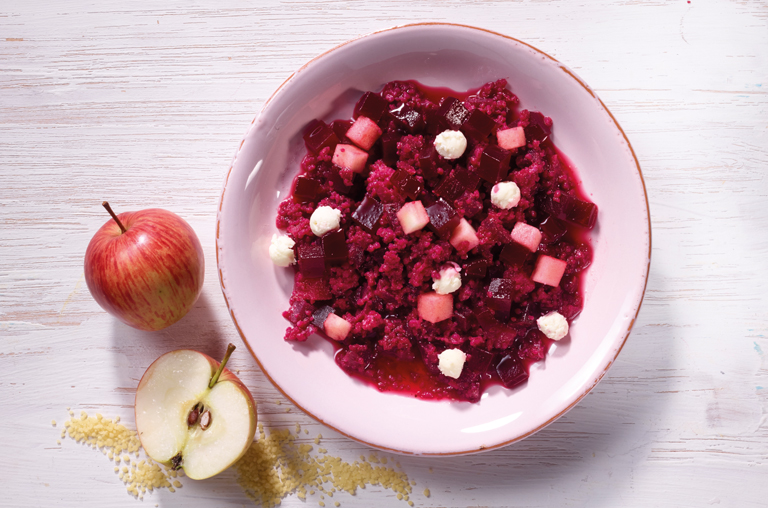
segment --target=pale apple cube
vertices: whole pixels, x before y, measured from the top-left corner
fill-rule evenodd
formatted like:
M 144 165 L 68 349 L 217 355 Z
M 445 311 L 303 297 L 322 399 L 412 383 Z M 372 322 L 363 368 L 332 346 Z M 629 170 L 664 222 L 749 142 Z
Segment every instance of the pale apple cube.
M 405 233 L 409 234 L 422 229 L 429 223 L 429 217 L 421 201 L 415 201 L 411 202 L 405 203 L 397 213 L 397 217 Z
M 353 145 L 345 144 L 338 144 L 334 152 L 332 159 L 332 163 L 339 167 L 348 169 L 356 173 L 361 173 L 365 168 L 368 158 L 368 153 Z
M 332 339 L 339 341 L 343 341 L 349 333 L 352 327 L 351 323 L 339 316 L 333 313 L 330 313 L 324 322 L 323 326 L 326 333 Z
M 450 244 L 456 248 L 461 254 L 465 254 L 477 246 L 480 242 L 475 230 L 466 219 L 462 218 L 459 224 L 452 232 L 449 240 Z
M 512 150 L 526 145 L 526 140 L 523 127 L 518 126 L 513 128 L 498 131 L 497 136 L 498 146 L 506 150 Z
M 541 241 L 542 235 L 540 230 L 523 222 L 517 222 L 512 230 L 511 235 L 512 240 L 522 245 L 532 252 L 536 251 Z
M 365 150 L 369 150 L 380 136 L 382 135 L 382 131 L 377 124 L 370 119 L 364 116 L 359 116 L 346 133 L 346 136 L 359 147 Z
M 538 257 L 531 279 L 536 282 L 556 287 L 559 285 L 561 279 L 565 271 L 567 263 L 564 261 L 543 254 Z
M 437 323 L 450 318 L 453 314 L 453 296 L 450 294 L 442 295 L 434 292 L 419 294 L 417 304 L 419 316 L 426 321 L 433 323 Z

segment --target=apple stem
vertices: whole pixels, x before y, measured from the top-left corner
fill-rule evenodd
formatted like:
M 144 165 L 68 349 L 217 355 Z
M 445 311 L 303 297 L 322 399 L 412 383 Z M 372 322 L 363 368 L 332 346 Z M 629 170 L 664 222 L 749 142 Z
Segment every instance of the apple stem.
M 213 388 L 213 387 L 217 382 L 223 370 L 231 355 L 236 348 L 233 344 L 230 343 L 227 348 L 225 355 L 217 370 L 211 379 L 209 384 L 209 388 Z
M 126 229 L 111 208 L 108 202 L 103 200 L 102 205 L 104 207 L 121 229 L 121 234 L 125 233 Z

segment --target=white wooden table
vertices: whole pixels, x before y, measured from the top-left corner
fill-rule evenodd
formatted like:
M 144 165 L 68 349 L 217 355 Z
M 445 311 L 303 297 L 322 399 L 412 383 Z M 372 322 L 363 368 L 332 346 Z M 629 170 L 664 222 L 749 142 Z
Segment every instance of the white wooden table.
M 315 55 L 357 35 L 398 24 L 427 20 L 459 22 L 495 30 L 531 43 L 571 67 L 598 92 L 625 130 L 641 162 L 650 198 L 653 229 L 653 260 L 645 302 L 629 341 L 603 382 L 572 411 L 541 432 L 515 445 L 478 455 L 452 458 L 397 457 L 403 469 L 415 482 L 415 506 L 767 506 L 768 500 L 768 209 L 768 4 L 761 1 L 577 2 L 433 1 L 330 2 L 316 1 L 121 2 L 112 0 L 27 2 L 6 0 L 0 3 L 0 380 L 1 506 L 137 506 L 102 455 L 67 439 L 55 444 L 68 408 L 117 417 L 132 426 L 132 401 L 139 378 L 151 361 L 168 350 L 190 346 L 219 358 L 228 342 L 242 344 L 227 314 L 217 279 L 214 250 L 214 218 L 226 168 L 244 130 L 267 97 L 291 72 Z M 153 334 L 131 330 L 101 310 L 84 287 L 82 260 L 90 237 L 107 218 L 99 203 L 107 198 L 119 212 L 159 206 L 183 215 L 199 233 L 207 259 L 204 293 L 189 316 L 169 329 Z M 259 416 L 268 428 L 307 426 L 311 437 L 322 431 L 329 453 L 351 460 L 373 451 L 322 427 L 283 400 L 242 346 L 230 361 L 259 401 Z M 207 482 L 185 481 L 182 490 L 147 495 L 144 506 L 250 506 L 231 470 Z M 356 496 L 336 495 L 342 506 L 404 505 L 390 491 L 371 486 Z M 283 506 L 305 506 L 296 496 L 284 499 Z

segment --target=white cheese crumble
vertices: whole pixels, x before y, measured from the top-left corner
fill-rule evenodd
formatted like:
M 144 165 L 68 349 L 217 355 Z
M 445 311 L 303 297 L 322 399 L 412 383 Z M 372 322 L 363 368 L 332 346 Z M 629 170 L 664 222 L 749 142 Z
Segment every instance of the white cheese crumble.
M 438 355 L 439 363 L 438 367 L 443 375 L 456 379 L 460 377 L 466 358 L 466 354 L 459 349 L 449 349 L 442 352 Z
M 446 130 L 438 134 L 434 142 L 434 145 L 438 153 L 443 157 L 450 160 L 459 158 L 463 154 L 467 147 L 467 141 L 464 135 L 461 131 Z
M 438 278 L 433 278 L 434 282 L 432 288 L 439 294 L 444 295 L 452 293 L 459 289 L 461 286 L 461 282 L 460 269 L 455 266 L 450 266 L 440 270 Z
M 515 182 L 501 182 L 493 186 L 491 193 L 491 200 L 492 204 L 502 209 L 508 209 L 518 206 L 521 196 L 520 190 L 518 186 Z
M 269 250 L 269 254 L 272 261 L 276 266 L 286 267 L 295 263 L 295 257 L 293 248 L 295 243 L 289 236 L 280 234 L 273 234 Z
M 316 236 L 320 237 L 329 232 L 338 229 L 340 225 L 341 211 L 340 211 L 328 206 L 319 206 L 312 214 L 310 218 L 310 226 L 312 231 Z
M 568 334 L 569 328 L 567 321 L 564 316 L 557 312 L 551 312 L 538 318 L 537 323 L 538 329 L 549 338 L 557 341 L 563 338 Z

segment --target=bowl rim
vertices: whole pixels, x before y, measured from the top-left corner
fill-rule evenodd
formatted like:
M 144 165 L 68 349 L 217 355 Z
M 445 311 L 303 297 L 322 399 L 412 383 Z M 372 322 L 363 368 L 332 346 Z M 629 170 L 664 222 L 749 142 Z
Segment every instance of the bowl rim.
M 598 101 L 620 133 L 630 152 L 642 185 L 645 202 L 645 210 L 648 223 L 648 250 L 644 276 L 644 283 L 634 314 L 627 327 L 623 338 L 602 372 L 567 406 L 555 415 L 528 432 L 502 442 L 476 449 L 451 452 L 434 452 L 420 453 L 377 445 L 351 435 L 331 425 L 305 408 L 286 393 L 281 386 L 274 381 L 251 347 L 232 310 L 223 277 L 222 264 L 219 254 L 221 247 L 219 241 L 222 208 L 229 178 L 248 134 L 248 129 L 241 140 L 227 170 L 217 212 L 215 242 L 216 262 L 220 285 L 228 312 L 242 340 L 263 373 L 274 387 L 287 399 L 307 415 L 343 436 L 376 449 L 407 455 L 440 456 L 451 456 L 466 455 L 504 447 L 526 438 L 543 429 L 561 417 L 581 401 L 602 379 L 611 367 L 623 348 L 635 324 L 644 299 L 649 277 L 652 251 L 652 227 L 647 189 L 638 158 L 625 132 L 607 106 L 583 80 L 559 61 L 545 52 L 519 39 L 491 30 L 470 25 L 446 22 L 421 22 L 398 25 L 370 32 L 345 41 L 313 57 L 286 78 L 264 103 L 249 125 L 253 125 L 270 103 L 298 73 L 326 55 L 356 41 L 378 34 L 403 29 L 430 26 L 439 26 L 473 30 L 499 37 L 521 44 L 554 62 L 558 68 L 579 84 L 588 94 Z

